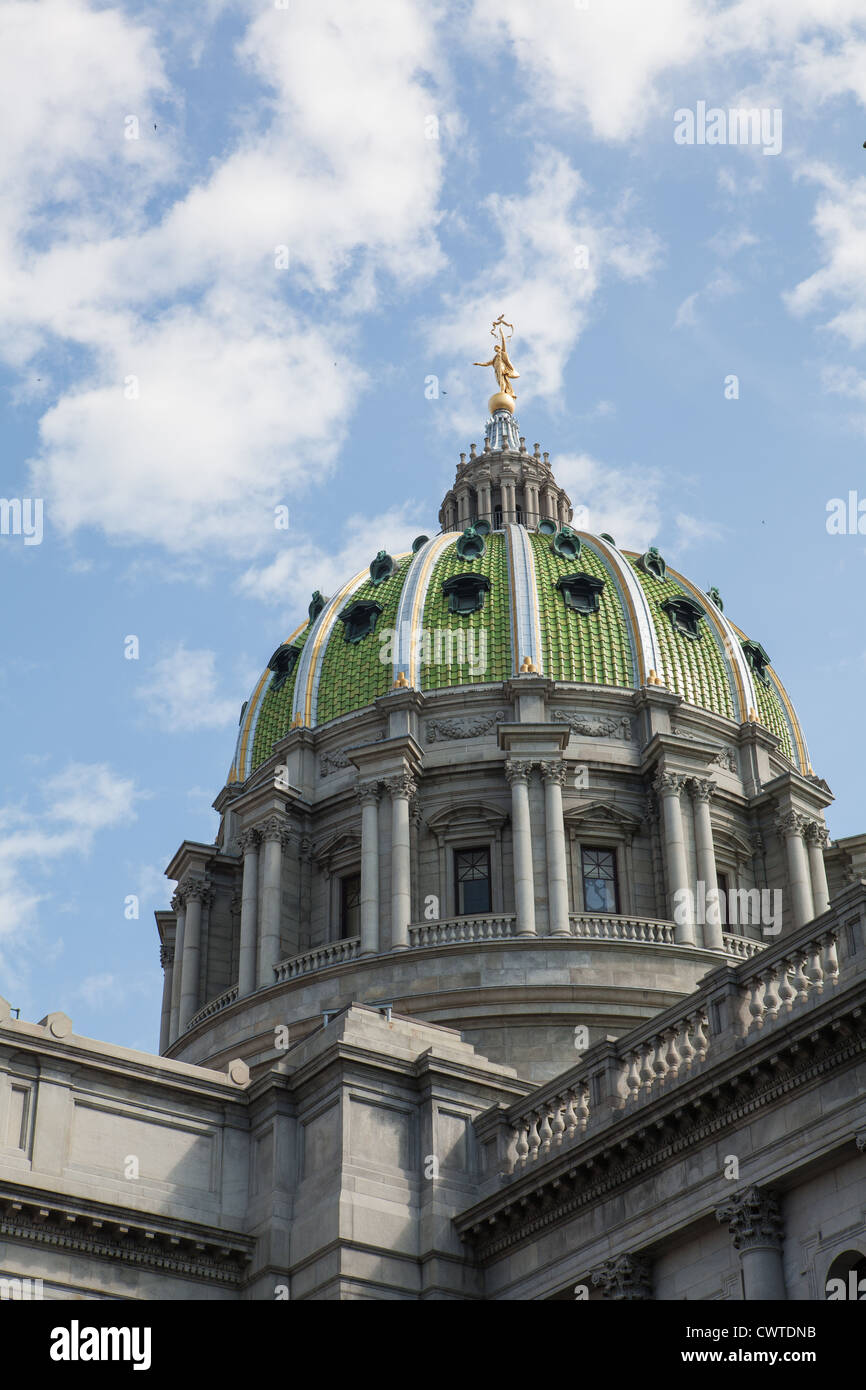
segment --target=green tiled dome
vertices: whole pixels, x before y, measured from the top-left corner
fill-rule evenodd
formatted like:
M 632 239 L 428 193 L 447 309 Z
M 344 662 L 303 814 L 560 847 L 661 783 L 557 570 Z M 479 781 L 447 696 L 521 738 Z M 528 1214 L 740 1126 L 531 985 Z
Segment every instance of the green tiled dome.
M 686 703 L 739 723 L 754 717 L 779 738 L 782 753 L 803 772 L 809 761 L 795 713 L 762 648 L 729 622 L 718 604 L 651 551 L 645 557 L 619 550 L 610 539 L 548 526 L 536 531 L 511 523 L 485 535 L 483 527 L 420 538 L 412 552 L 391 558 L 380 552 L 369 569 L 354 576 L 281 646 L 244 708 L 229 781 L 243 781 L 268 758 L 275 743 L 297 726 L 318 727 L 369 706 L 396 686 L 408 685 L 428 694 L 452 687 L 501 683 L 530 668 L 556 681 L 625 689 L 660 684 L 679 694 Z

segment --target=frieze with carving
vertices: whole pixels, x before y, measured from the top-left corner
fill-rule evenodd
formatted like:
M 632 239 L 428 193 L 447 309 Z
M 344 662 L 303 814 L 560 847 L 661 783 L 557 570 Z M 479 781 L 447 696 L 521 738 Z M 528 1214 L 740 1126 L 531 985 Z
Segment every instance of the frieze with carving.
M 427 743 L 481 737 L 507 718 L 507 711 L 501 709 L 490 715 L 471 718 L 452 718 L 432 719 L 427 722 L 425 733 Z
M 632 722 L 626 715 L 619 718 L 600 718 L 593 721 L 582 716 L 576 711 L 556 711 L 553 715 L 553 721 L 567 724 L 572 733 L 590 737 L 620 739 L 629 742 L 632 738 Z

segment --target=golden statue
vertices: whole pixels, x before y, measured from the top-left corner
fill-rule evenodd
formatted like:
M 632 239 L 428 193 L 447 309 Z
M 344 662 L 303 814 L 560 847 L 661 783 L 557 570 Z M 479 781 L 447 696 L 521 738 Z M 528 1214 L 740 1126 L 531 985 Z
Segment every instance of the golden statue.
M 516 394 L 511 383 L 520 377 L 513 365 L 508 354 L 503 325 L 510 328 L 513 336 L 513 326 L 504 320 L 504 315 L 500 315 L 491 328 L 491 335 L 495 337 L 498 328 L 500 341 L 495 345 L 493 357 L 485 362 L 476 362 L 472 365 L 493 367 L 499 391 L 490 398 L 489 407 L 490 411 L 505 409 L 513 413 Z

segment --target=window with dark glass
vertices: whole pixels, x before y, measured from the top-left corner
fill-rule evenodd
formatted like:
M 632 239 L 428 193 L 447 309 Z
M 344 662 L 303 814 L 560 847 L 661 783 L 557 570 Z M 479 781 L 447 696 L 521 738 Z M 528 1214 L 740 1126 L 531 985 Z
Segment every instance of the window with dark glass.
M 340 933 L 342 939 L 360 936 L 360 901 L 361 881 L 360 872 L 342 877 L 340 881 Z
M 491 909 L 490 854 L 487 847 L 460 849 L 455 851 L 456 910 L 459 915 L 469 915 L 489 913 Z
M 617 913 L 619 909 L 618 902 L 618 890 L 615 853 L 612 849 L 596 848 L 582 848 L 582 858 L 583 901 L 585 912 Z

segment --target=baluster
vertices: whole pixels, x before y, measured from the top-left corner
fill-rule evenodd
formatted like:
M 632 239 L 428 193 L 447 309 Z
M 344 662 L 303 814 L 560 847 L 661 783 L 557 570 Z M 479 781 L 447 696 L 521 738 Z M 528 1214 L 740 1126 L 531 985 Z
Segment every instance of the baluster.
M 751 1016 L 751 1026 L 758 1030 L 763 1026 L 763 983 L 760 976 L 756 976 L 749 981 L 747 986 L 750 990 L 751 994 L 749 1005 L 749 1012 Z
M 838 983 L 839 971 L 837 952 L 837 939 L 835 933 L 829 932 L 822 938 L 824 946 L 824 966 L 826 979 L 833 987 Z
M 654 1067 L 656 1076 L 660 1085 L 664 1083 L 669 1071 L 668 1064 L 665 1057 L 665 1038 L 663 1034 L 659 1034 L 654 1040 L 655 1046 L 655 1052 Z
M 777 973 L 778 967 L 770 966 L 761 974 L 764 981 L 764 992 L 763 1001 L 765 1018 L 774 1021 L 779 1011 L 780 1001 L 776 988 Z
M 553 1110 L 551 1126 L 552 1132 L 552 1142 L 556 1145 L 561 1145 L 566 1127 L 564 1113 L 567 1102 L 564 1097 L 557 1097 L 553 1105 Z
M 538 1129 L 540 1116 L 537 1112 L 533 1111 L 529 1117 L 530 1125 L 528 1137 L 529 1151 L 529 1160 L 534 1161 L 537 1159 L 541 1142 Z
M 655 1073 L 653 1064 L 654 1046 L 652 1041 L 646 1041 L 641 1048 L 641 1062 L 640 1075 L 643 1087 L 646 1092 L 651 1091 L 655 1078 Z
M 696 1054 L 696 1050 L 691 1040 L 690 1034 L 694 1023 L 690 1015 L 683 1022 L 681 1035 L 682 1041 L 681 1045 L 682 1063 L 683 1067 L 687 1072 L 691 1067 L 692 1063 Z
M 589 1099 L 589 1088 L 587 1083 L 583 1082 L 579 1084 L 578 1096 L 576 1108 L 578 1127 L 581 1131 L 585 1130 L 590 1116 Z
M 779 986 L 778 990 L 779 1006 L 785 1013 L 790 1013 L 797 993 L 789 978 L 795 967 L 791 958 L 785 958 L 779 965 Z
M 811 983 L 819 994 L 823 993 L 824 981 L 824 972 L 821 958 L 822 954 L 822 944 L 820 938 L 809 943 L 807 949 L 809 957 L 809 972 Z
M 572 1138 L 578 1126 L 578 1118 L 575 1106 L 577 1097 L 573 1089 L 569 1088 L 565 1093 L 565 1106 L 564 1119 L 567 1138 Z
M 627 1084 L 629 1091 L 629 1099 L 632 1103 L 637 1101 L 641 1087 L 640 1064 L 640 1055 L 638 1051 L 632 1050 L 627 1055 L 629 1070 L 627 1074 Z
M 709 1048 L 709 1040 L 708 1031 L 709 1025 L 707 1015 L 700 1011 L 695 1017 L 693 1031 L 695 1048 L 698 1061 L 703 1062 L 706 1058 Z
M 794 982 L 797 987 L 799 1001 L 805 1001 L 808 997 L 810 982 L 805 970 L 806 962 L 806 957 L 802 953 L 798 952 L 796 959 L 796 967 L 794 975 Z
M 679 1030 L 675 1027 L 667 1030 L 663 1036 L 667 1041 L 667 1047 L 664 1054 L 667 1072 L 672 1078 L 677 1076 L 682 1059 L 677 1048 L 677 1038 Z
M 551 1119 L 551 1109 L 548 1103 L 541 1114 L 540 1138 L 541 1140 L 541 1150 L 544 1154 L 550 1150 L 553 1134 L 550 1121 Z
M 519 1121 L 515 1127 L 514 1133 L 516 1134 L 516 1161 L 521 1166 L 525 1165 L 527 1161 L 529 1152 L 529 1124 L 525 1121 Z

